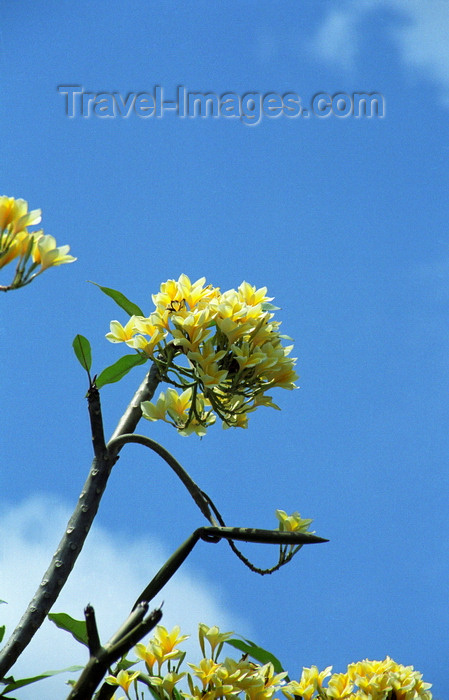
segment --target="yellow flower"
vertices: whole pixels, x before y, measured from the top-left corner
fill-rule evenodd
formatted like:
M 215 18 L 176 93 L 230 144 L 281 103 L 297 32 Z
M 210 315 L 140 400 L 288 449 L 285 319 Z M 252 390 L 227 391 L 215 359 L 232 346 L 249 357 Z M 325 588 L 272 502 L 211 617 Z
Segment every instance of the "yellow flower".
M 197 666 L 191 663 L 188 664 L 193 671 L 195 676 L 202 682 L 203 688 L 206 688 L 214 679 L 216 675 L 218 670 L 221 668 L 221 664 L 217 663 L 212 659 L 203 658 Z
M 139 675 L 139 671 L 130 674 L 125 670 L 121 670 L 116 677 L 114 676 L 107 676 L 105 680 L 108 684 L 120 686 L 127 694 L 132 683 Z
M 219 291 L 210 286 L 204 287 L 205 278 L 203 277 L 192 284 L 189 278 L 185 274 L 181 274 L 178 280 L 170 280 L 160 285 L 160 292 L 152 297 L 154 304 L 158 309 L 167 310 L 171 312 L 180 312 L 187 307 L 191 310 L 198 304 L 213 299 Z
M 211 332 L 210 327 L 210 310 L 205 309 L 201 310 L 196 310 L 183 316 L 177 314 L 173 314 L 172 320 L 174 327 L 172 334 L 175 341 L 175 345 L 183 347 L 185 351 L 197 351 L 201 343 L 205 343 Z
M 226 632 L 222 633 L 217 626 L 208 627 L 205 623 L 199 623 L 198 631 L 200 647 L 204 656 L 206 656 L 205 645 L 204 643 L 206 639 L 211 648 L 211 654 L 214 658 L 214 653 L 217 648 L 221 648 L 224 642 L 233 636 L 233 632 Z
M 27 226 L 35 225 L 41 221 L 41 210 L 39 209 L 28 212 L 28 203 L 22 199 L 16 199 L 5 196 L 0 196 L 0 232 L 5 230 L 9 233 L 13 235 L 25 230 Z
M 196 399 L 196 415 L 189 419 L 192 396 L 192 388 L 188 388 L 179 395 L 176 389 L 169 387 L 165 392 L 161 392 L 155 405 L 151 401 L 142 402 L 141 407 L 143 417 L 151 421 L 162 420 L 166 422 L 170 422 L 177 428 L 180 435 L 187 436 L 194 432 L 200 436 L 205 435 L 207 426 L 212 424 L 215 420 L 215 417 L 211 411 L 205 411 L 209 405 L 202 394 L 197 394 Z M 167 416 L 172 420 L 170 421 L 165 417 Z
M 274 307 L 267 303 L 271 300 L 265 287 L 258 289 L 244 281 L 238 288 L 221 293 L 219 289 L 205 283 L 205 277 L 193 282 L 183 273 L 178 280 L 170 279 L 161 284 L 159 292 L 151 297 L 156 307 L 149 317 L 136 317 L 133 324 L 124 328 L 116 322 L 107 336 L 112 342 L 125 342 L 136 350 L 145 353 L 155 361 L 161 378 L 171 386 L 157 404 L 146 403 L 143 414 L 150 420 L 163 420 L 175 426 L 181 435 L 205 434 L 206 428 L 214 422 L 214 414 L 221 419 L 224 427 L 247 427 L 249 413 L 262 406 L 280 409 L 265 392 L 274 387 L 293 389 L 298 376 L 294 370 L 296 359 L 288 357 L 292 347 L 284 347 L 282 343 L 285 337 L 279 334 L 279 322 L 272 320 Z M 174 386 L 182 391 L 176 392 Z
M 314 520 L 301 518 L 300 513 L 296 511 L 292 515 L 288 516 L 284 510 L 276 510 L 275 514 L 279 522 L 279 531 L 284 532 L 309 532 L 308 528 L 313 521 Z
M 266 302 L 274 299 L 266 296 L 267 289 L 268 288 L 264 287 L 257 290 L 256 287 L 251 285 L 244 281 L 238 288 L 239 297 L 245 304 L 254 306 Z
M 216 297 L 219 291 L 211 286 L 203 287 L 206 280 L 204 276 L 192 284 L 186 274 L 182 274 L 178 280 L 178 287 L 181 295 L 190 309 L 193 309 L 197 304 L 207 302 Z
M 282 692 L 286 695 L 289 700 L 294 700 L 295 696 L 300 696 L 304 700 L 311 700 L 314 694 L 317 690 L 321 690 L 324 679 L 330 675 L 332 670 L 332 666 L 327 667 L 324 671 L 320 672 L 317 667 L 313 665 L 309 668 L 304 667 L 300 680 L 301 681 L 291 681 L 282 688 Z
M 176 685 L 186 674 L 186 672 L 179 673 L 173 672 L 168 672 L 164 677 L 155 676 L 151 677 L 152 683 L 167 693 L 169 697 L 171 697 L 173 690 Z
M 135 335 L 135 328 L 136 316 L 131 316 L 129 320 L 124 326 L 118 321 L 114 320 L 110 322 L 110 332 L 105 336 L 109 341 L 113 343 L 125 342 L 127 345 L 132 347 L 133 340 Z
M 328 683 L 328 687 L 326 691 L 329 698 L 334 698 L 340 700 L 342 700 L 350 697 L 354 686 L 347 674 L 341 673 L 339 674 L 335 674 L 330 678 Z
M 150 401 L 146 401 L 141 403 L 141 408 L 143 417 L 150 421 L 165 420 L 165 417 L 167 409 L 167 405 L 165 393 L 161 392 L 155 404 Z
M 41 265 L 41 271 L 45 270 L 52 266 L 57 266 L 62 264 L 74 262 L 77 259 L 67 253 L 69 252 L 71 246 L 65 245 L 58 248 L 56 245 L 56 239 L 50 235 L 42 235 L 37 240 L 37 245 L 34 246 L 32 253 L 33 261 Z
M 258 668 L 255 674 L 259 682 L 244 689 L 248 700 L 269 700 L 273 695 L 281 686 L 281 684 L 287 674 L 286 671 L 275 675 L 273 664 L 268 663 Z
M 158 658 L 154 652 L 153 643 L 150 641 L 146 646 L 142 643 L 138 643 L 135 648 L 135 652 L 138 657 L 144 661 L 148 671 L 151 676 L 153 673 L 153 669 L 154 665 L 158 662 Z
M 44 234 L 43 230 L 29 232 L 27 227 L 39 223 L 41 219 L 41 210 L 34 210 L 28 213 L 28 205 L 26 201 L 2 196 L 0 200 L 0 268 L 4 267 L 13 260 L 17 259 L 16 270 L 11 284 L 2 288 L 6 290 L 20 287 L 30 283 L 37 276 L 50 267 L 72 262 L 77 259 L 68 254 L 69 246 L 57 247 L 55 238 Z M 36 273 L 35 270 L 40 264 L 40 268 Z
M 169 387 L 166 392 L 167 413 L 174 421 L 177 426 L 184 427 L 187 422 L 191 405 L 192 393 L 193 389 L 189 387 L 180 394 L 173 388 Z
M 178 645 L 189 638 L 189 635 L 180 635 L 180 626 L 175 626 L 170 633 L 169 633 L 165 627 L 158 625 L 155 630 L 154 637 L 155 642 L 161 647 L 165 658 L 175 658 L 170 656 Z
M 34 236 L 24 231 L 21 231 L 12 238 L 6 233 L 0 235 L 0 269 L 16 258 L 23 258 L 34 245 Z
M 394 691 L 396 700 L 431 700 L 432 696 L 428 690 L 432 685 L 421 680 L 423 675 L 414 670 L 413 666 L 404 666 L 397 663 L 387 656 L 383 661 L 371 661 L 367 660 L 348 665 L 348 676 L 359 688 L 362 693 L 371 700 L 383 700 L 390 691 Z

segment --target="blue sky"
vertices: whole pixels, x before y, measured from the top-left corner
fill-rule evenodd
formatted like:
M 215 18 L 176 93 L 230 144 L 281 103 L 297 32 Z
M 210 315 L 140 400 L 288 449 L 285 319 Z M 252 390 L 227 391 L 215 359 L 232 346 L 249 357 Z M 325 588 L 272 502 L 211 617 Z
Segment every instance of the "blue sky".
M 294 338 L 301 389 L 276 394 L 283 411 L 258 410 L 246 431 L 212 429 L 204 439 L 182 438 L 167 426 L 147 423 L 138 430 L 163 442 L 214 499 L 230 525 L 275 527 L 274 509 L 299 510 L 330 543 L 303 549 L 293 563 L 272 577 L 259 578 L 247 571 L 224 545 L 199 545 L 165 597 L 166 624 L 180 623 L 194 635 L 196 622 L 224 624 L 275 652 L 292 676 L 311 664 L 342 671 L 350 661 L 388 656 L 420 670 L 440 700 L 445 696 L 448 613 L 447 497 L 449 345 L 449 243 L 447 231 L 449 68 L 449 7 L 435 0 L 374 0 L 334 3 L 314 1 L 195 3 L 129 1 L 44 3 L 35 1 L 2 2 L 0 132 L 1 194 L 23 198 L 43 212 L 43 230 L 70 247 L 77 263 L 50 271 L 28 287 L 4 296 L 0 321 L 3 407 L 0 528 L 7 534 L 1 541 L 0 593 L 9 629 L 17 620 L 29 591 L 31 596 L 61 535 L 64 519 L 76 501 L 91 460 L 84 376 L 70 349 L 75 333 L 91 339 L 96 373 L 119 357 L 120 349 L 104 340 L 111 319 L 126 320 L 117 307 L 86 280 L 119 289 L 148 312 L 160 283 L 183 272 L 228 290 L 244 280 L 267 289 L 279 307 L 284 332 Z M 126 611 L 160 562 L 201 523 L 201 517 L 165 466 L 136 446 L 130 446 L 115 468 L 88 547 L 66 599 L 55 605 L 79 618 L 87 601 L 101 609 L 104 629 L 114 629 L 116 609 Z M 257 126 L 226 118 L 139 118 L 67 117 L 58 85 L 79 85 L 93 93 L 152 93 L 159 84 L 173 100 L 178 86 L 202 93 L 298 93 L 306 106 L 317 93 L 377 92 L 385 96 L 384 118 L 263 118 Z M 101 393 L 106 431 L 109 435 L 142 377 L 142 367 Z M 31 644 L 24 668 L 57 667 L 61 632 L 50 656 L 43 641 Z M 257 545 L 247 550 L 258 563 L 271 562 L 270 550 Z M 63 697 L 60 678 L 45 697 Z M 75 647 L 66 663 L 82 662 L 82 650 Z

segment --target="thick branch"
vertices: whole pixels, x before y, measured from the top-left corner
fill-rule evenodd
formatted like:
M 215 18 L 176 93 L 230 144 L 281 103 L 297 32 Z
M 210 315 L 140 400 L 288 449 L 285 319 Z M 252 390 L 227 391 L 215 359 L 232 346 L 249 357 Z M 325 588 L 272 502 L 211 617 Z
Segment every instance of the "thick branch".
M 132 622 L 128 619 L 121 628 L 105 646 L 100 646 L 96 653 L 91 655 L 89 660 L 79 679 L 68 696 L 67 700 L 90 700 L 97 687 L 107 672 L 110 666 L 123 656 L 138 642 L 156 626 L 163 616 L 160 609 L 154 610 L 145 620 L 144 617 L 148 609 L 148 603 L 142 603 L 132 615 Z
M 99 396 L 96 387 L 91 387 L 88 393 L 89 411 L 91 422 L 92 437 L 95 457 L 76 506 L 57 549 L 39 587 L 15 630 L 0 653 L 0 679 L 3 678 L 29 643 L 55 602 L 64 586 L 82 548 L 96 514 L 112 468 L 118 457 L 120 445 L 111 450 L 105 445 Z M 140 401 L 151 399 L 159 381 L 157 370 L 153 364 L 118 424 L 112 437 L 116 438 L 123 432 L 133 432 L 141 416 Z
M 122 435 L 133 433 L 142 415 L 140 406 L 143 401 L 151 400 L 161 379 L 160 378 L 157 366 L 154 362 L 150 370 L 136 392 L 122 417 L 120 418 L 116 428 L 111 437 L 108 446 L 116 438 Z

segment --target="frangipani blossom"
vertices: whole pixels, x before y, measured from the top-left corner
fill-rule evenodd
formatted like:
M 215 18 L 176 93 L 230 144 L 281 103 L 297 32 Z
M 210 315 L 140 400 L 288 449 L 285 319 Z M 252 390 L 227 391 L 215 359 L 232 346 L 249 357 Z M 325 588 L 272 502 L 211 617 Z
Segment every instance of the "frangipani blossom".
M 129 689 L 132 683 L 139 675 L 139 671 L 134 672 L 131 674 L 125 670 L 121 670 L 116 677 L 110 675 L 105 678 L 106 683 L 111 685 L 115 685 L 121 687 L 128 694 Z
M 196 434 L 204 435 L 207 427 L 219 416 L 224 427 L 247 427 L 249 413 L 261 406 L 279 408 L 265 392 L 274 388 L 294 389 L 298 376 L 294 370 L 296 360 L 289 356 L 292 346 L 284 346 L 279 330 L 280 322 L 273 320 L 273 310 L 265 286 L 259 289 L 243 281 L 238 288 L 221 292 L 219 288 L 207 285 L 204 277 L 192 283 L 187 275 L 181 274 L 178 280 L 171 279 L 161 284 L 160 291 L 152 296 L 154 307 L 148 317 L 132 316 L 125 326 L 114 320 L 106 337 L 113 343 L 123 342 L 156 362 L 160 378 L 171 386 L 153 402 L 146 402 L 142 407 L 144 417 L 151 421 L 162 420 L 175 426 L 182 435 Z
M 33 249 L 32 256 L 34 262 L 40 264 L 42 271 L 52 266 L 56 266 L 67 263 L 73 262 L 77 259 L 67 253 L 71 247 L 67 245 L 57 247 L 55 238 L 50 235 L 42 235 L 37 240 L 36 245 Z
M 38 224 L 41 220 L 41 210 L 38 209 L 28 212 L 28 203 L 22 199 L 15 199 L 11 197 L 4 196 L 0 196 L 0 231 L 6 231 L 11 234 L 15 235 L 20 232 L 26 230 L 27 226 Z
M 303 668 L 299 680 L 288 680 L 286 671 L 277 671 L 271 662 L 262 664 L 245 654 L 237 660 L 229 657 L 219 660 L 224 644 L 233 637 L 233 632 L 221 632 L 219 628 L 200 623 L 198 629 L 202 659 L 187 662 L 188 671 L 184 671 L 182 666 L 185 654 L 178 649 L 178 644 L 186 639 L 186 635 L 181 635 L 179 627 L 175 627 L 170 633 L 164 627 L 157 627 L 147 646 L 139 643 L 136 648 L 136 655 L 145 662 L 150 674 L 152 696 L 158 696 L 163 700 L 179 698 L 178 692 L 185 700 L 218 700 L 225 697 L 231 700 L 273 700 L 284 697 L 288 700 L 394 700 L 432 700 L 431 684 L 423 681 L 421 674 L 414 670 L 413 666 L 404 666 L 387 657 L 382 661 L 372 661 L 366 660 L 348 665 L 346 672 L 332 674 L 332 665 L 321 671 L 316 665 Z M 179 661 L 174 663 L 172 652 L 178 652 Z M 185 682 L 178 687 L 178 683 L 187 676 L 187 690 Z M 153 676 L 157 656 L 158 674 Z M 118 675 L 115 684 L 120 686 Z
M 35 210 L 28 212 L 28 203 L 24 200 L 0 196 L 0 270 L 11 262 L 16 261 L 16 269 L 11 283 L 0 287 L 4 291 L 21 287 L 27 285 L 48 268 L 76 261 L 74 257 L 68 254 L 70 247 L 66 245 L 58 247 L 54 237 L 44 234 L 43 230 L 29 231 L 27 227 L 41 222 L 41 210 Z

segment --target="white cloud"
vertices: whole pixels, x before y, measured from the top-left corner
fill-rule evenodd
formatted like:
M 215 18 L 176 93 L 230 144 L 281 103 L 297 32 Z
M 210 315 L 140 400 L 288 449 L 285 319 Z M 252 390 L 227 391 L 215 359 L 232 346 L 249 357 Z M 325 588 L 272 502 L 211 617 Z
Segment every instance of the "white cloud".
M 449 43 L 447 39 L 449 32 L 449 3 L 445 0 L 358 0 L 351 0 L 328 11 L 318 31 L 312 41 L 312 49 L 316 55 L 345 69 L 354 68 L 362 54 L 364 32 L 369 31 L 368 19 L 371 13 L 382 10 L 394 11 L 401 21 L 391 19 L 391 23 L 387 30 L 398 49 L 404 64 L 418 70 L 423 75 L 439 84 L 442 89 L 444 101 L 449 101 Z
M 136 539 L 132 542 L 94 526 L 69 580 L 53 609 L 54 612 L 66 612 L 78 619 L 82 619 L 84 606 L 89 602 L 94 606 L 102 641 L 106 640 L 126 617 L 134 600 L 169 554 L 157 540 L 149 538 Z M 49 497 L 35 497 L 15 507 L 3 506 L 0 521 L 0 597 L 9 604 L 0 606 L 0 624 L 6 624 L 8 633 L 13 629 L 34 593 L 56 547 L 70 512 Z M 247 624 L 230 616 L 222 603 L 212 594 L 207 582 L 184 568 L 176 576 L 154 603 L 155 607 L 164 601 L 162 624 L 169 628 L 179 623 L 184 633 L 192 633 L 193 639 L 187 643 L 196 656 L 199 652 L 196 637 L 197 623 L 217 624 L 224 630 L 238 630 L 250 635 Z M 47 620 L 13 670 L 16 677 L 28 677 L 46 670 L 86 663 L 87 650 Z M 21 700 L 33 700 L 37 697 L 44 697 L 48 700 L 61 700 L 67 692 L 65 681 L 70 674 L 28 686 L 14 693 Z
M 322 59 L 328 61 L 335 62 L 342 67 L 347 69 L 353 66 L 357 55 L 358 41 L 357 26 L 358 16 L 356 12 L 351 12 L 346 9 L 338 9 L 332 8 L 327 14 L 323 23 L 312 41 L 311 46 L 314 53 Z

